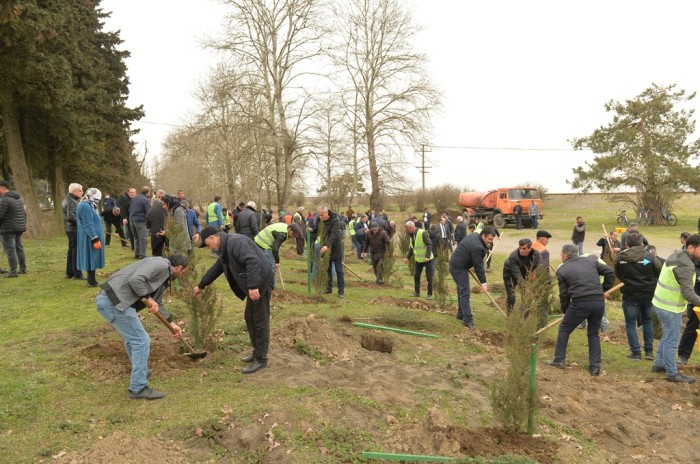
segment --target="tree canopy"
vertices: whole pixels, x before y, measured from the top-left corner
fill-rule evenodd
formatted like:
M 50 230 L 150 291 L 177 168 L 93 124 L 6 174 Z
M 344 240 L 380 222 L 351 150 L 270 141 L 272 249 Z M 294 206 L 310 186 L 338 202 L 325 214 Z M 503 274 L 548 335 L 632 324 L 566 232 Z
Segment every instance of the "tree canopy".
M 653 223 L 661 223 L 660 211 L 671 209 L 674 201 L 681 192 L 690 189 L 697 190 L 700 185 L 700 168 L 698 164 L 700 145 L 697 139 L 692 140 L 695 129 L 694 111 L 684 106 L 695 97 L 695 93 L 689 94 L 673 85 L 663 86 L 653 84 L 635 98 L 624 102 L 611 101 L 605 104 L 606 112 L 613 112 L 613 120 L 606 126 L 601 126 L 588 136 L 573 139 L 571 143 L 576 150 L 590 149 L 596 155 L 592 161 L 573 170 L 575 177 L 571 186 L 586 192 L 596 188 L 603 192 L 617 193 L 632 189 L 632 193 L 621 193 L 623 199 L 636 208 L 651 208 Z

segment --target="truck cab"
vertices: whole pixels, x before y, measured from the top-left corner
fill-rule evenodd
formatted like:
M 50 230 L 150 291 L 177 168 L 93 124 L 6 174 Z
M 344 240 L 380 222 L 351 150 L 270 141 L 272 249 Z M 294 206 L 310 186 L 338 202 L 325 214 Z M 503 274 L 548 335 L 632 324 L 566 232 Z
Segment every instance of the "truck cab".
M 522 219 L 523 227 L 531 227 L 532 223 L 528 211 L 530 205 L 534 202 L 538 204 L 539 208 L 538 218 L 542 219 L 542 202 L 535 187 L 516 186 L 481 192 L 467 192 L 459 195 L 459 204 L 464 207 L 465 218 L 475 222 L 482 220 L 493 225 L 498 228 L 504 228 L 508 223 L 515 223 L 514 209 L 518 201 L 523 208 Z

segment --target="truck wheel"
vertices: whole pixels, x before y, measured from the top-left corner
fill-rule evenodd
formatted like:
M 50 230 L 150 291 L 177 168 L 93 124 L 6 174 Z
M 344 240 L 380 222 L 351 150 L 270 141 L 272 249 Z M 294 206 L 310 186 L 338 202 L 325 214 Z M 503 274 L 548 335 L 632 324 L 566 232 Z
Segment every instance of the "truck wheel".
M 499 229 L 503 228 L 506 226 L 506 222 L 502 214 L 498 213 L 499 214 L 494 214 L 492 220 L 494 226 Z
M 523 219 L 522 221 L 522 225 L 523 227 L 528 229 L 532 227 L 532 220 L 530 219 Z

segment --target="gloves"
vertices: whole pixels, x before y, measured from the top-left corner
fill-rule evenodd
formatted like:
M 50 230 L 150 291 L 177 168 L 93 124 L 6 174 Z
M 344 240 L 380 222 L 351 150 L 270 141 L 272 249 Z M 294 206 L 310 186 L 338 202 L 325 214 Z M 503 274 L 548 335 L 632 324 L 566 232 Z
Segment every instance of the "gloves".
M 91 241 L 94 250 L 100 250 L 102 247 L 102 245 L 99 238 L 98 237 L 94 237 Z

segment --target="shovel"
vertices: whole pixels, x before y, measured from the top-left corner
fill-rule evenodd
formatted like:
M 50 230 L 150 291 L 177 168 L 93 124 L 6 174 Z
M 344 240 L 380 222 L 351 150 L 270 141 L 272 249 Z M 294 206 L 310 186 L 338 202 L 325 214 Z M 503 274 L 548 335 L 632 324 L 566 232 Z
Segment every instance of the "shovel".
M 184 338 L 180 337 L 179 340 L 185 347 L 187 351 L 184 355 L 194 360 L 203 358 L 207 355 L 207 351 L 202 351 L 198 352 L 194 350 L 194 349 Z M 175 334 L 176 332 L 170 325 L 166 318 L 158 311 L 154 313 L 163 324 L 170 330 L 172 334 Z

